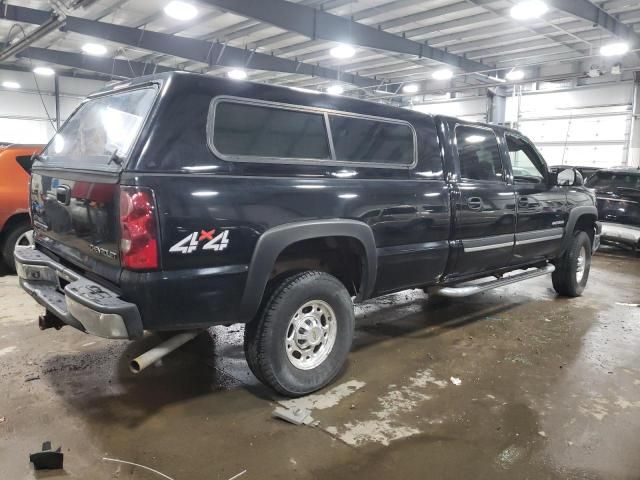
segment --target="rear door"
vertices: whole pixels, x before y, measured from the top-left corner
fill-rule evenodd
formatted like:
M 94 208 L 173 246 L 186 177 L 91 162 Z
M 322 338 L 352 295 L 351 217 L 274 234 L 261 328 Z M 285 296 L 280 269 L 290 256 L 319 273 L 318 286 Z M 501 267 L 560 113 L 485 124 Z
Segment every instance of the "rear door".
M 509 183 L 500 153 L 499 140 L 492 128 L 473 125 L 451 123 L 450 127 L 455 142 L 454 155 L 457 159 L 457 196 L 453 232 L 453 240 L 458 252 L 457 259 L 449 268 L 451 276 L 464 276 L 497 269 L 508 265 L 514 244 L 515 224 L 515 197 L 513 186 Z
M 514 133 L 505 132 L 504 136 L 506 148 L 508 152 L 516 196 L 517 221 L 516 234 L 516 243 L 511 263 L 514 265 L 526 263 L 537 259 L 541 260 L 554 254 L 560 249 L 567 215 L 566 204 L 566 187 L 553 186 L 549 184 L 546 165 L 537 151 L 527 139 Z
M 120 171 L 131 154 L 138 135 L 155 99 L 157 89 L 154 85 L 130 90 L 119 91 L 87 100 L 79 107 L 47 146 L 33 167 L 30 195 L 30 206 L 34 227 L 36 242 L 68 261 L 116 283 L 120 272 L 119 248 L 118 183 Z

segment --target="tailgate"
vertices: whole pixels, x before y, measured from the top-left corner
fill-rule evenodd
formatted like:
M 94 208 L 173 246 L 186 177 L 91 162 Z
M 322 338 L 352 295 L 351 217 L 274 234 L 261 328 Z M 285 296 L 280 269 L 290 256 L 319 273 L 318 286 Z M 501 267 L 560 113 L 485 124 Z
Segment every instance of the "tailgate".
M 117 206 L 118 187 L 115 181 L 107 183 L 93 179 L 65 178 L 63 171 L 58 174 L 33 172 L 31 184 L 30 203 L 32 217 L 37 242 L 45 246 L 56 254 L 87 270 L 95 273 L 117 284 L 120 269 L 119 250 L 119 224 Z

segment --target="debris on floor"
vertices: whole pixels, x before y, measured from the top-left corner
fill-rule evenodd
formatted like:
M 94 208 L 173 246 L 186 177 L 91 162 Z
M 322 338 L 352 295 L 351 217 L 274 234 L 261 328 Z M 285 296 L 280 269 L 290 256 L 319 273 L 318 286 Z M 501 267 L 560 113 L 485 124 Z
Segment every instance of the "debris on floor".
M 64 455 L 61 451 L 61 447 L 54 451 L 51 448 L 51 441 L 45 441 L 42 445 L 42 451 L 30 454 L 29 460 L 34 466 L 34 470 L 48 470 L 63 469 L 63 461 Z
M 246 473 L 247 471 L 246 469 L 242 471 L 227 480 L 235 480 Z
M 6 421 L 6 417 L 5 416 L 1 416 L 3 417 L 0 417 L 0 423 L 4 423 Z
M 450 379 L 451 383 L 457 386 L 458 386 L 462 383 L 460 378 L 456 377 L 451 377 Z
M 310 410 L 303 408 L 286 408 L 278 405 L 272 413 L 272 417 L 278 418 L 291 423 L 295 425 L 307 425 L 311 424 L 314 420 L 310 414 Z
M 622 306 L 633 307 L 640 307 L 640 304 L 636 303 L 632 303 L 616 302 L 616 305 Z
M 154 473 L 166 479 L 171 480 L 176 480 L 171 477 L 150 467 L 132 462 L 116 459 L 105 457 L 103 457 L 102 460 L 105 461 L 125 464 L 130 465 L 144 469 Z

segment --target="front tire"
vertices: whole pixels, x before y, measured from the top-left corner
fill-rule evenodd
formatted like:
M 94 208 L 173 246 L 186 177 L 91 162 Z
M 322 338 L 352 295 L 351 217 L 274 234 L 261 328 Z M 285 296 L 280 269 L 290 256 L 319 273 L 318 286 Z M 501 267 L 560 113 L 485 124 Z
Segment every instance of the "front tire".
M 351 347 L 355 322 L 353 306 L 349 292 L 338 279 L 326 273 L 317 271 L 306 271 L 285 278 L 275 289 L 257 317 L 245 327 L 245 349 L 248 365 L 257 378 L 281 394 L 292 397 L 300 396 L 316 391 L 331 382 L 339 373 L 345 362 Z
M 591 264 L 591 241 L 588 235 L 584 231 L 580 231 L 575 233 L 571 243 L 564 254 L 556 264 L 556 269 L 552 275 L 553 286 L 558 294 L 569 297 L 576 297 L 582 295 L 587 283 Z
M 31 225 L 28 223 L 22 223 L 15 226 L 6 233 L 5 240 L 2 249 L 2 254 L 5 264 L 7 265 L 11 272 L 15 273 L 15 268 L 14 251 L 17 246 L 33 246 L 33 231 Z

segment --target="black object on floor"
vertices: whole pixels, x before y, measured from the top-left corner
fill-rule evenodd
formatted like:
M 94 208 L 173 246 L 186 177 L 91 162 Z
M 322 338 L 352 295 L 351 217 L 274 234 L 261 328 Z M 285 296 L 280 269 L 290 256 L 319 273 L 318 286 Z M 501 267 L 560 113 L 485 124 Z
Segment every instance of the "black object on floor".
M 42 451 L 40 452 L 30 454 L 29 458 L 31 463 L 33 463 L 35 470 L 44 470 L 63 469 L 63 453 L 61 453 L 61 447 L 54 451 L 51 450 L 51 441 L 45 441 L 42 446 Z

